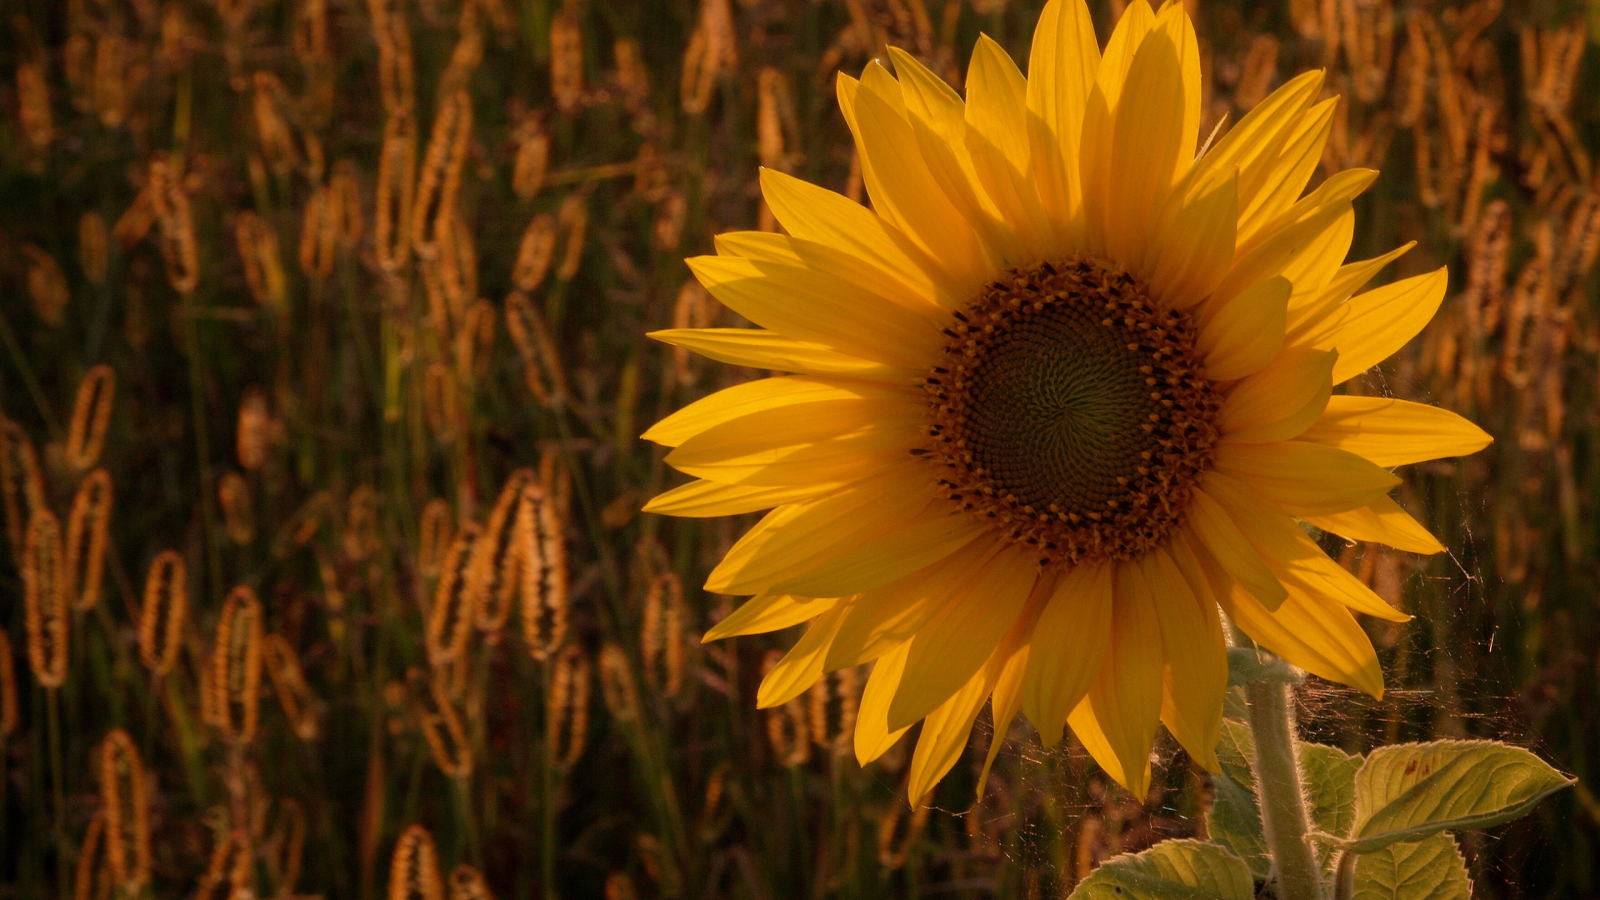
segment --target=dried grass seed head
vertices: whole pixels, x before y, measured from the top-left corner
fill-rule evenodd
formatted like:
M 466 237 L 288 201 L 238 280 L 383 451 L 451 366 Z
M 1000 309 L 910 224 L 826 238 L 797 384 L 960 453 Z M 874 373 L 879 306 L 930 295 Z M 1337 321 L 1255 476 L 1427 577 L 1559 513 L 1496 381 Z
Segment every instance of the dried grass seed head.
M 25 619 L 30 667 L 40 685 L 46 688 L 60 688 L 67 676 L 69 652 L 70 615 L 60 523 L 52 512 L 42 506 L 32 510 L 27 531 L 21 572 L 24 588 Z
M 110 475 L 104 468 L 98 468 L 85 477 L 77 490 L 69 516 L 64 562 L 67 591 L 73 610 L 81 612 L 93 609 L 101 597 L 113 498 L 113 487 Z
M 147 575 L 140 611 L 138 638 L 141 660 L 158 680 L 170 672 L 176 663 L 188 615 L 188 592 L 186 563 L 182 555 L 174 550 L 165 550 L 158 554 L 151 564 Z
M 97 463 L 103 448 L 115 397 L 116 381 L 115 371 L 108 365 L 100 364 L 86 372 L 78 387 L 63 456 L 69 465 L 77 471 L 87 470 Z

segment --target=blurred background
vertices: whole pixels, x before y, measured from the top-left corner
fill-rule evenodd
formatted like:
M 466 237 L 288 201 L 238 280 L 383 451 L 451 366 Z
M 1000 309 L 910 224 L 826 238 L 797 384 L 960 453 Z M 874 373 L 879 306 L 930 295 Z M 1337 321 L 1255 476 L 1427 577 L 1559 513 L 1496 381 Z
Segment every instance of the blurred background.
M 9 0 L 0 27 L 0 461 L 6 541 L 0 568 L 0 897 L 419 897 L 434 866 L 461 897 L 541 898 L 1062 897 L 1103 858 L 1174 836 L 1205 836 L 1215 785 L 1165 736 L 1150 797 L 1115 788 L 1070 739 L 1047 750 L 1020 720 L 980 803 L 971 798 L 992 728 L 983 714 L 966 758 L 923 807 L 904 798 L 909 742 L 862 770 L 848 738 L 865 672 L 841 671 L 783 709 L 755 710 L 754 687 L 792 633 L 701 646 L 698 637 L 737 602 L 698 587 L 748 521 L 666 519 L 637 512 L 650 495 L 679 482 L 638 434 L 673 407 L 763 373 L 694 359 L 643 337 L 652 328 L 741 324 L 693 283 L 682 261 L 727 229 L 776 228 L 757 191 L 758 166 L 778 168 L 863 200 L 859 167 L 834 97 L 834 76 L 902 46 L 959 87 L 972 43 L 985 31 L 1024 61 L 1039 6 L 1027 0 Z M 1451 549 L 1433 559 L 1329 541 L 1328 549 L 1415 621 L 1369 624 L 1393 691 L 1380 703 L 1311 678 L 1302 689 L 1305 734 L 1357 753 L 1384 742 L 1467 735 L 1516 741 L 1585 781 L 1600 758 L 1597 662 L 1596 253 L 1600 246 L 1596 53 L 1600 6 L 1569 1 L 1189 0 L 1203 47 L 1205 124 L 1227 126 L 1293 73 L 1321 66 L 1340 103 L 1320 173 L 1371 165 L 1384 175 L 1358 205 L 1357 259 L 1418 242 L 1380 281 L 1450 265 L 1452 293 L 1423 337 L 1351 389 L 1444 404 L 1488 428 L 1497 443 L 1477 456 L 1410 467 L 1401 498 Z M 1581 782 L 1515 824 L 1463 840 L 1479 898 L 1588 897 L 1600 892 L 1600 805 Z M 1093 0 L 1102 41 L 1124 4 Z

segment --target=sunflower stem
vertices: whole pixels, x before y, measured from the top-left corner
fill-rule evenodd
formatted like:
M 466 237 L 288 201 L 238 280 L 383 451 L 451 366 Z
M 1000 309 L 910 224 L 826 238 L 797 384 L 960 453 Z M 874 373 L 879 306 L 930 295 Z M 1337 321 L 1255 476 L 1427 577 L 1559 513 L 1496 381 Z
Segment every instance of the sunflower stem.
M 1323 892 L 1317 864 L 1307 838 L 1309 822 L 1294 738 L 1293 704 L 1290 685 L 1278 682 L 1260 681 L 1245 686 L 1255 750 L 1255 771 L 1261 815 L 1268 851 L 1273 862 L 1278 900 L 1322 900 Z

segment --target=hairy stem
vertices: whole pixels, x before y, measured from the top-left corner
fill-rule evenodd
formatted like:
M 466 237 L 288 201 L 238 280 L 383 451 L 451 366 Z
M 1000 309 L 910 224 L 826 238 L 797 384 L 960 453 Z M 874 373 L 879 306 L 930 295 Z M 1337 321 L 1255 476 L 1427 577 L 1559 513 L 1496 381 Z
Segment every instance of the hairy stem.
M 1289 685 L 1276 682 L 1254 682 L 1245 687 L 1255 748 L 1255 770 L 1263 827 L 1276 878 L 1277 900 L 1322 900 L 1322 889 L 1317 865 L 1307 838 L 1309 823 L 1294 741 L 1293 711 Z

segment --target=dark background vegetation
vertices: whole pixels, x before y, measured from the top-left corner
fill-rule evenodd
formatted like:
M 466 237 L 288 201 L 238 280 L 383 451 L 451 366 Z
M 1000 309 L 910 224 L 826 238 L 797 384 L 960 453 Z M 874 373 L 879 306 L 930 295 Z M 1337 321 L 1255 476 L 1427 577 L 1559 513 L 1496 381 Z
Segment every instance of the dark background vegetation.
M 0 897 L 69 896 L 101 790 L 90 755 L 113 727 L 130 733 L 148 771 L 152 896 L 193 896 L 220 840 L 244 833 L 248 860 L 231 882 L 264 895 L 384 896 L 395 838 L 412 823 L 431 830 L 443 866 L 476 865 L 500 897 L 1060 897 L 1101 858 L 1201 827 L 1205 783 L 1168 740 L 1151 798 L 1127 797 L 1073 745 L 1047 749 L 1020 723 L 981 804 L 970 799 L 989 725 L 926 810 L 906 808 L 904 749 L 862 770 L 839 737 L 863 672 L 773 713 L 753 709 L 764 653 L 793 639 L 784 634 L 701 648 L 697 637 L 733 605 L 697 586 L 745 523 L 636 515 L 645 498 L 676 481 L 637 434 L 672 407 L 760 373 L 680 358 L 642 333 L 675 324 L 738 324 L 691 286 L 681 257 L 709 251 L 712 234 L 764 224 L 755 174 L 763 163 L 844 192 L 860 192 L 832 81 L 894 44 L 912 51 L 956 84 L 980 30 L 1024 60 L 1038 4 L 1008 0 L 397 0 L 414 52 L 416 147 L 423 163 L 452 53 L 479 34 L 482 63 L 456 70 L 474 115 L 452 205 L 476 252 L 450 298 L 430 300 L 427 258 L 385 271 L 372 235 L 385 121 L 371 8 L 358 0 L 11 0 L 0 36 L 0 408 L 41 460 L 42 502 L 65 523 L 81 478 L 64 454 L 78 384 L 91 365 L 109 364 L 118 380 L 102 464 L 116 491 L 101 601 L 73 618 L 69 675 L 54 693 L 29 670 L 18 557 L 0 553 L 0 622 L 10 638 L 19 715 L 0 743 Z M 1360 164 L 1384 171 L 1358 208 L 1357 259 L 1419 241 L 1383 279 L 1451 265 L 1451 292 L 1435 323 L 1396 359 L 1351 388 L 1443 404 L 1481 423 L 1497 442 L 1478 456 L 1412 467 L 1402 497 L 1451 549 L 1427 560 L 1375 547 L 1327 546 L 1416 621 L 1370 624 L 1393 689 L 1382 703 L 1315 681 L 1304 688 L 1306 734 L 1351 750 L 1438 736 L 1498 737 L 1529 746 L 1581 781 L 1518 823 L 1464 841 L 1479 898 L 1586 897 L 1600 892 L 1600 805 L 1584 786 L 1600 758 L 1597 711 L 1597 341 L 1593 268 L 1600 229 L 1592 7 L 1578 3 L 1196 0 L 1209 131 L 1303 68 L 1327 67 L 1329 92 L 1345 96 L 1319 175 Z M 548 728 L 572 730 L 572 711 L 547 704 L 554 663 L 532 658 L 514 617 L 501 633 L 479 633 L 439 681 L 464 726 L 474 767 L 464 778 L 442 773 L 424 731 L 441 727 L 422 634 L 435 583 L 420 528 L 425 502 L 441 497 L 457 522 L 484 521 L 511 471 L 543 463 L 554 491 L 570 476 L 567 664 L 593 680 L 573 764 L 546 750 Z M 200 689 L 225 595 L 242 583 L 259 593 L 267 627 L 297 652 L 314 702 L 316 737 L 297 737 L 265 676 L 254 742 L 231 745 L 200 720 Z M 157 679 L 141 661 L 135 628 L 151 558 L 171 547 L 188 560 L 191 611 L 177 668 Z M 164 159 L 192 210 L 190 226 L 164 219 L 126 246 L 112 235 L 103 279 L 84 255 L 84 214 L 115 227 L 151 182 L 151 161 Z M 504 318 L 523 231 L 556 216 L 554 261 L 526 295 L 550 339 L 518 342 Z M 357 186 L 362 232 L 302 251 L 307 205 L 335 174 Z M 284 291 L 263 301 L 248 279 L 236 232 L 248 210 L 275 236 Z M 47 86 L 51 131 L 38 142 L 37 105 L 12 74 L 31 65 Z M 265 402 L 244 426 L 261 459 L 240 458 L 241 403 L 255 390 Z M 181 290 L 185 230 L 192 230 L 199 280 Z M 543 182 L 526 190 L 538 141 L 549 142 Z M 1090 4 L 1104 39 L 1120 2 Z

